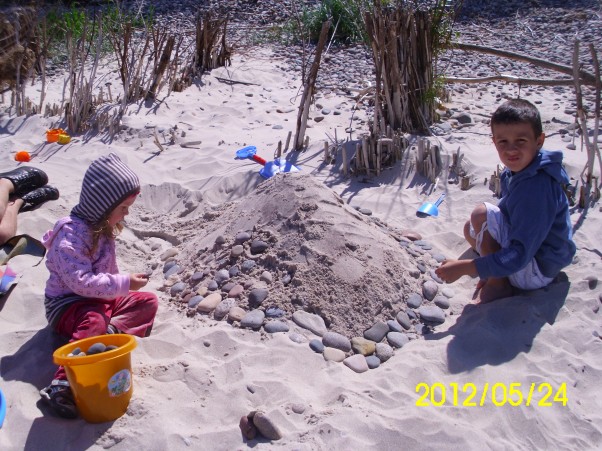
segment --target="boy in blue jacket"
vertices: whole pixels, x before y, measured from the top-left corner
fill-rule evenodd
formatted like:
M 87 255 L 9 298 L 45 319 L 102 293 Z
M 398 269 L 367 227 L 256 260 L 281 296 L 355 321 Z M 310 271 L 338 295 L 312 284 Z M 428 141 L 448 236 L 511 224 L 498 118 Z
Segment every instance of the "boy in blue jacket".
M 477 286 L 477 301 L 486 302 L 513 295 L 512 287 L 527 290 L 542 288 L 552 282 L 562 268 L 570 264 L 576 250 L 572 237 L 568 200 L 562 187 L 570 182 L 562 164 L 562 153 L 542 150 L 545 137 L 539 112 L 535 106 L 526 100 L 516 99 L 505 102 L 493 114 L 491 120 L 492 139 L 501 161 L 506 167 L 501 175 L 501 199 L 497 207 L 485 202 L 474 209 L 464 228 L 465 238 L 480 256 L 471 260 L 445 260 L 435 272 L 445 282 L 451 283 L 464 275 L 479 276 L 480 280 Z

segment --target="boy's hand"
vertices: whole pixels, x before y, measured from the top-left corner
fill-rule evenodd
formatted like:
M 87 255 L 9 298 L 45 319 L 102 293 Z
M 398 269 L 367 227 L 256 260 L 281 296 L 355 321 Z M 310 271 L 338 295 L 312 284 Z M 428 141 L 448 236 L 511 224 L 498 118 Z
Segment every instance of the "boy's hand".
M 136 291 L 145 286 L 148 282 L 149 277 L 148 274 L 142 273 L 132 273 L 134 274 L 130 274 L 130 290 L 135 291 Z
M 476 267 L 472 260 L 444 260 L 440 267 L 435 270 L 436 275 L 447 283 L 451 283 L 457 280 L 464 275 L 476 276 L 477 272 Z

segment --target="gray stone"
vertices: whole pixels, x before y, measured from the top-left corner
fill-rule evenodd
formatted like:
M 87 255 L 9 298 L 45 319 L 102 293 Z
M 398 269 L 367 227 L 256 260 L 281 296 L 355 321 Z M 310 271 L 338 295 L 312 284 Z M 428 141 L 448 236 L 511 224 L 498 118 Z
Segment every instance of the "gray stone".
M 222 292 L 229 293 L 236 285 L 236 283 L 232 282 L 227 282 L 222 285 L 221 290 Z
M 218 285 L 219 286 L 220 286 L 225 282 L 230 279 L 230 276 L 228 271 L 224 269 L 221 269 L 215 274 L 214 279 Z
M 420 307 L 423 301 L 423 297 L 419 294 L 417 293 L 413 293 L 411 294 L 410 294 L 406 302 L 409 308 L 415 308 L 413 309 Z
M 237 305 L 236 299 L 231 298 L 227 298 L 219 303 L 214 310 L 213 315 L 215 319 L 220 320 L 227 316 L 231 309 Z
M 256 309 L 247 313 L 242 319 L 240 325 L 244 328 L 258 329 L 262 326 L 265 316 L 264 312 L 260 310 Z
M 396 332 L 389 332 L 387 335 L 387 340 L 390 345 L 395 348 L 400 348 L 402 347 L 409 342 L 409 340 L 408 336 L 402 333 Z
M 214 280 L 212 280 L 208 283 L 207 288 L 208 290 L 213 291 L 217 290 L 219 287 L 218 283 Z
M 325 333 L 322 337 L 322 341 L 325 347 L 332 347 L 340 350 L 344 352 L 348 352 L 351 351 L 351 343 L 349 339 L 341 334 L 334 332 L 329 332 Z
M 396 319 L 399 323 L 404 329 L 409 330 L 411 327 L 411 321 L 407 313 L 403 311 L 401 311 L 397 314 Z
M 206 275 L 202 272 L 200 271 L 196 271 L 190 278 L 190 280 L 192 284 L 195 284 L 201 281 L 205 276 Z
M 249 294 L 248 300 L 249 304 L 252 308 L 256 308 L 260 306 L 265 299 L 267 298 L 269 293 L 267 289 L 263 288 L 254 288 Z
M 376 356 L 380 359 L 381 362 L 385 362 L 393 356 L 394 352 L 393 348 L 389 345 L 385 343 L 377 343 L 376 346 L 375 352 Z
M 181 270 L 180 266 L 176 264 L 174 264 L 164 273 L 164 277 L 167 278 L 175 274 L 178 274 Z
M 443 309 L 447 309 L 450 307 L 450 303 L 448 298 L 442 295 L 439 295 L 435 297 L 433 301 L 435 305 Z
M 263 271 L 260 277 L 260 279 L 268 284 L 271 284 L 273 279 L 272 278 L 272 274 L 268 271 Z
M 269 248 L 269 244 L 261 240 L 257 239 L 251 243 L 251 254 L 256 255 L 254 254 L 259 254 L 264 252 Z
M 241 244 L 251 239 L 251 234 L 248 232 L 243 231 L 238 233 L 235 238 L 235 242 L 238 244 Z
M 236 258 L 240 257 L 244 252 L 244 248 L 242 245 L 238 244 L 239 245 L 234 245 L 231 250 L 231 257 Z
M 241 270 L 246 273 L 250 272 L 255 266 L 256 265 L 255 261 L 251 260 L 245 260 L 241 265 Z
M 196 308 L 197 305 L 202 301 L 203 297 L 204 296 L 198 295 L 194 295 L 196 296 L 191 297 L 188 302 L 188 307 L 191 308 Z
M 164 264 L 163 271 L 164 274 L 172 268 L 172 267 L 176 265 L 176 260 L 169 260 Z
M 389 320 L 388 319 L 387 324 L 392 332 L 402 332 L 403 330 L 402 326 L 395 320 Z
M 275 423 L 262 412 L 257 411 L 254 415 L 252 419 L 254 425 L 257 429 L 260 434 L 266 438 L 270 440 L 278 440 L 282 438 L 282 434 Z
M 426 305 L 422 306 L 418 309 L 418 313 L 422 321 L 433 322 L 431 323 L 441 324 L 445 322 L 445 314 L 442 309 L 434 305 Z
M 343 363 L 348 367 L 357 373 L 362 373 L 368 371 L 369 369 L 366 359 L 362 354 L 356 354 L 344 359 Z
M 431 269 L 429 272 L 430 275 L 434 281 L 440 284 L 442 284 L 444 283 L 442 279 L 437 275 L 434 269 Z
M 309 342 L 309 346 L 314 352 L 318 353 L 322 353 L 323 352 L 325 347 L 324 346 L 321 340 L 317 339 L 313 339 Z
M 179 294 L 187 288 L 187 284 L 183 282 L 178 282 L 172 286 L 170 290 L 170 292 L 171 296 L 175 296 Z
M 230 277 L 236 277 L 240 272 L 240 268 L 236 265 L 232 266 L 228 270 Z
M 379 321 L 370 328 L 363 333 L 365 339 L 371 340 L 378 343 L 378 342 L 382 341 L 385 336 L 389 331 L 389 327 L 385 322 Z
M 297 310 L 299 311 L 294 312 L 292 316 L 293 321 L 299 326 L 308 330 L 319 336 L 323 336 L 327 332 L 327 328 L 323 319 L 323 318 L 318 315 L 309 313 L 302 310 Z
M 426 280 L 422 286 L 423 297 L 430 301 L 434 299 L 438 292 L 438 286 L 435 282 L 428 280 L 427 282 Z
M 270 321 L 265 324 L 264 325 L 264 330 L 269 333 L 288 332 L 290 328 L 288 324 L 286 322 L 282 321 L 274 320 L 276 321 Z
M 366 357 L 366 362 L 368 366 L 370 369 L 374 369 L 379 367 L 381 362 L 379 358 L 378 357 L 374 355 L 371 355 Z

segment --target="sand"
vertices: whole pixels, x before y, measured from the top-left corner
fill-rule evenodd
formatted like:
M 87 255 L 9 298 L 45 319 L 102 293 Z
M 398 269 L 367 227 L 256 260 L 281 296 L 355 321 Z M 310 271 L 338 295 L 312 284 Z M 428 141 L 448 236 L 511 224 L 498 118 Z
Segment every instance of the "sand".
M 135 389 L 127 413 L 113 422 L 97 424 L 55 418 L 39 400 L 38 391 L 48 383 L 54 371 L 51 354 L 63 341 L 47 329 L 42 300 L 47 271 L 41 259 L 22 254 L 9 262 L 21 276 L 13 291 L 0 304 L 0 386 L 8 402 L 7 416 L 0 433 L 1 449 L 112 449 L 116 450 L 253 449 L 594 449 L 602 446 L 600 306 L 602 293 L 599 282 L 601 214 L 598 202 L 586 213 L 575 208 L 571 216 L 578 248 L 575 260 L 550 287 L 480 306 L 471 301 L 475 280 L 465 277 L 446 287 L 451 294 L 445 320 L 424 336 L 417 334 L 378 368 L 360 374 L 311 350 L 307 341 L 321 338 L 289 320 L 294 308 L 322 313 L 331 329 L 350 338 L 360 335 L 370 322 L 392 320 L 428 275 L 411 276 L 416 261 L 398 241 L 407 232 L 419 233 L 438 253 L 454 258 L 468 254 L 461 228 L 476 203 L 495 200 L 484 181 L 496 169 L 497 154 L 491 145 L 487 117 L 499 103 L 498 90 L 510 97 L 518 93 L 513 86 L 470 87 L 454 94 L 445 107 L 472 114 L 474 124 L 432 139 L 440 143 L 447 158 L 460 147 L 474 186 L 465 192 L 442 176 L 436 187 L 411 170 L 412 148 L 408 149 L 407 159 L 377 176 L 343 177 L 340 158 L 333 164 L 323 163 L 323 141 L 334 135 L 345 136 L 354 100 L 333 93 L 322 96 L 319 103 L 342 112 L 311 124 L 309 149 L 292 157 L 302 172 L 263 181 L 256 163 L 234 159 L 235 151 L 253 144 L 261 156 L 271 161 L 278 142 L 294 129 L 296 112 L 290 100 L 295 98 L 298 80 L 280 67 L 278 59 L 266 50 L 249 56 L 234 55 L 232 68 L 204 75 L 204 84 L 172 95 L 151 106 L 142 103 L 129 109 L 122 132 L 111 141 L 106 135 L 77 136 L 66 146 L 45 143 L 44 134 L 59 118 L 0 116 L 0 156 L 2 168 L 14 168 L 14 151 L 27 150 L 34 156 L 30 164 L 44 169 L 62 194 L 59 200 L 19 216 L 19 232 L 38 238 L 77 203 L 80 184 L 88 164 L 98 156 L 114 151 L 139 174 L 143 189 L 117 245 L 121 271 L 153 271 L 148 288 L 160 293 L 161 302 L 152 336 L 140 340 L 132 356 Z M 187 281 L 197 270 L 218 270 L 221 253 L 232 245 L 238 232 L 250 230 L 271 244 L 268 253 L 255 258 L 263 270 L 247 276 L 256 282 L 265 268 L 272 271 L 272 279 L 268 301 L 286 311 L 290 332 L 273 334 L 247 329 L 189 310 L 181 295 L 170 295 L 175 281 L 162 275 L 170 251 L 183 269 L 175 279 Z M 564 150 L 568 173 L 577 179 L 586 159 L 582 150 L 568 151 L 559 130 L 573 121 L 547 88 L 530 93 L 530 100 L 539 100 L 549 149 Z M 281 440 L 243 440 L 238 419 L 256 409 L 264 412 L 283 434 Z M 416 208 L 446 192 L 438 217 L 418 218 Z M 256 85 L 224 84 L 217 79 L 225 74 L 255 81 Z M 446 403 L 436 407 L 440 394 L 423 396 L 435 383 L 446 389 Z M 525 397 L 511 406 L 506 395 L 513 385 Z M 165 150 L 160 153 L 153 143 L 155 127 Z M 431 254 L 424 258 L 427 269 L 436 264 Z M 169 145 L 170 129 L 177 127 L 175 143 Z M 566 388 L 566 406 L 556 394 Z M 285 286 L 281 278 L 292 273 L 292 283 Z M 539 405 L 550 389 L 549 406 Z M 372 211 L 371 217 L 357 211 L 356 206 Z M 49 88 L 58 96 L 61 88 L 56 83 Z M 225 244 L 215 247 L 216 237 L 223 236 Z M 290 336 L 303 336 L 305 342 L 294 342 Z M 529 388 L 536 391 L 527 407 Z

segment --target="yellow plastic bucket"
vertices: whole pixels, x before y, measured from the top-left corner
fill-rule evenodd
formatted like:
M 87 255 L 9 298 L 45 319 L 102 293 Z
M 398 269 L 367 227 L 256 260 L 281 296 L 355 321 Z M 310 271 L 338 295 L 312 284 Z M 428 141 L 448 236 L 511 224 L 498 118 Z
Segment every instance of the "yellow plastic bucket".
M 70 142 L 71 141 L 71 137 L 67 134 L 66 133 L 62 133 L 58 135 L 58 140 L 56 141 L 60 144 L 66 144 Z
M 111 334 L 92 337 L 72 342 L 57 349 L 53 354 L 53 359 L 56 364 L 64 366 L 75 400 L 80 416 L 90 423 L 99 423 L 115 420 L 126 412 L 133 390 L 133 386 L 131 366 L 131 352 L 138 344 L 133 336 L 125 334 Z M 74 349 L 79 347 L 85 353 L 92 344 L 102 342 L 105 346 L 116 345 L 116 349 L 97 354 L 82 356 L 68 356 Z

